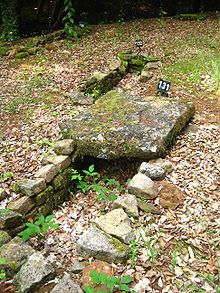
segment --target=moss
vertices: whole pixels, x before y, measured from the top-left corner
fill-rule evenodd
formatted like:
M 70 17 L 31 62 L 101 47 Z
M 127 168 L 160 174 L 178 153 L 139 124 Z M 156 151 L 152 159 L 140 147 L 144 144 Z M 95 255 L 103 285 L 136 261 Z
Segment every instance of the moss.
M 125 252 L 129 253 L 130 252 L 130 248 L 126 245 L 122 243 L 122 242 L 117 239 L 113 237 L 109 236 L 109 238 L 108 238 L 110 243 L 111 243 L 118 252 Z
M 2 46 L 0 48 L 0 56 L 4 56 L 7 55 L 11 48 Z
M 0 211 L 0 215 L 12 214 L 15 212 L 13 210 L 7 209 L 1 209 Z
M 133 57 L 134 55 L 131 53 L 124 52 L 120 52 L 119 54 L 118 52 L 118 57 L 123 61 L 130 61 Z
M 11 239 L 10 235 L 5 231 L 1 230 L 0 231 L 0 247 L 4 244 L 10 241 Z
M 13 191 L 16 193 L 20 193 L 21 191 L 21 190 L 20 186 L 26 183 L 28 181 L 26 179 L 22 179 L 18 181 L 13 184 Z
M 15 57 L 16 59 L 20 59 L 25 58 L 29 56 L 29 53 L 27 52 L 19 52 L 17 53 L 16 53 Z
M 35 198 L 34 198 L 37 205 L 38 206 L 39 206 L 51 199 L 53 195 L 53 188 L 52 186 L 48 186 L 45 190 L 35 196 Z
M 195 20 L 204 20 L 208 18 L 208 15 L 205 13 L 199 13 L 197 14 L 180 14 L 176 16 L 177 19 L 184 20 L 192 21 Z

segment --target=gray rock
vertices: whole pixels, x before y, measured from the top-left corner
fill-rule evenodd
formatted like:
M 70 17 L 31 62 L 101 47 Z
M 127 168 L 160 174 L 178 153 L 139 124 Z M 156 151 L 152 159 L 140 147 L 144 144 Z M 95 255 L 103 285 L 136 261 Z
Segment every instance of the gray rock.
M 71 268 L 71 272 L 77 274 L 79 273 L 84 269 L 85 265 L 84 263 L 78 261 L 74 261 L 74 263 L 73 263 Z
M 147 70 L 142 70 L 141 75 L 139 77 L 139 81 L 141 82 L 145 82 L 152 78 L 153 76 L 153 74 Z
M 159 192 L 158 189 L 153 181 L 147 176 L 141 173 L 138 173 L 132 178 L 128 185 L 128 192 L 137 196 L 138 197 L 146 199 L 155 199 L 158 195 Z
M 113 71 L 114 70 L 119 70 L 122 64 L 121 60 L 119 58 L 115 58 L 111 60 L 109 64 L 109 69 Z
M 20 267 L 28 258 L 30 256 L 36 251 L 19 237 L 15 237 L 9 242 L 3 245 L 2 246 L 0 249 L 0 256 L 6 258 L 8 262 L 13 262 L 14 264 L 14 268 L 16 269 Z
M 5 244 L 11 240 L 11 237 L 6 231 L 0 230 L 0 247 Z
M 83 293 L 83 292 L 79 285 L 74 281 L 73 281 L 69 275 L 64 275 L 63 278 L 60 279 L 58 283 L 51 291 L 51 293 Z
M 10 202 L 9 203 L 7 206 L 7 208 L 17 212 L 23 215 L 27 214 L 34 206 L 35 205 L 32 199 L 33 198 L 31 198 L 27 196 L 23 196 Z
M 129 247 L 121 242 L 117 239 L 108 235 L 97 228 L 91 227 L 79 238 L 76 244 L 76 250 L 79 255 L 86 258 L 91 257 L 111 263 L 114 262 L 119 263 L 117 262 L 122 262 L 126 260 L 130 251 Z
M 113 206 L 114 209 L 121 208 L 123 208 L 128 215 L 134 217 L 138 217 L 138 206 L 137 199 L 135 195 L 126 193 L 126 194 L 120 196 L 114 201 Z
M 12 211 L 8 209 L 4 209 L 0 210 L 0 229 L 10 229 L 18 226 L 22 224 L 22 215 L 16 212 Z
M 55 274 L 55 271 L 53 266 L 40 252 L 36 252 L 30 256 L 27 262 L 23 265 L 18 273 L 15 278 L 15 283 L 18 285 L 20 292 L 24 293 L 29 292 L 36 292 L 37 288 L 41 285 L 48 280 L 53 278 Z
M 166 169 L 166 173 L 169 173 L 173 171 L 173 164 L 169 161 L 165 159 L 159 158 L 158 159 L 152 160 L 149 161 L 149 163 L 160 167 L 164 169 L 165 171 Z
M 156 206 L 152 203 L 147 201 L 141 200 L 143 199 L 138 199 L 138 205 L 139 209 L 140 209 L 146 213 L 149 214 L 147 213 L 154 214 L 159 214 L 157 215 L 161 214 L 161 210 Z
M 71 158 L 69 156 L 59 155 L 52 155 L 47 157 L 42 161 L 42 163 L 43 165 L 48 164 L 54 164 L 58 172 L 60 172 L 69 167 L 71 163 Z
M 165 177 L 166 173 L 166 170 L 159 166 L 155 164 L 151 164 L 146 162 L 144 162 L 140 165 L 139 172 L 144 174 L 153 180 L 161 180 Z
M 5 199 L 8 195 L 6 191 L 2 188 L 0 188 L 0 201 Z
M 78 105 L 83 105 L 88 106 L 93 104 L 94 100 L 92 96 L 84 95 L 84 94 L 77 91 L 75 91 L 68 94 L 68 96 L 73 100 L 71 100 L 73 104 Z
M 74 140 L 72 139 L 65 139 L 63 140 L 57 141 L 55 144 L 54 150 L 57 155 L 70 155 L 74 150 L 76 146 L 76 144 Z
M 42 178 L 44 179 L 46 183 L 48 183 L 57 175 L 58 171 L 54 164 L 49 164 L 47 165 L 46 165 L 42 167 L 35 173 L 34 177 L 37 178 Z
M 194 113 L 194 104 L 190 101 L 182 100 L 178 98 L 154 97 L 136 97 L 127 95 L 114 90 L 107 93 L 101 97 L 89 108 L 73 118 L 62 123 L 60 127 L 64 138 L 75 138 L 77 144 L 76 153 L 80 156 L 90 156 L 105 159 L 130 158 L 139 158 L 146 161 L 160 157 L 165 156 L 169 148 L 173 143 L 176 137 L 192 116 Z
M 131 241 L 132 237 L 132 229 L 130 225 L 130 221 L 127 215 L 124 211 L 124 210 L 120 208 L 121 209 L 116 209 L 100 217 L 94 221 L 98 226 L 101 229 L 108 234 L 109 234 L 117 238 L 127 244 Z
M 46 188 L 46 184 L 44 179 L 40 178 L 38 178 L 33 180 L 31 179 L 21 180 L 17 182 L 16 183 L 18 189 L 21 193 L 30 197 L 35 195 L 39 193 Z

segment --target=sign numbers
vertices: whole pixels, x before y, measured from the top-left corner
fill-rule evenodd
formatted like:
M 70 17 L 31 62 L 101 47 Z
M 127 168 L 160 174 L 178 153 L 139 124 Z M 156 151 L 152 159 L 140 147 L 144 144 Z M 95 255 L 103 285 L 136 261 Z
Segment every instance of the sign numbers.
M 163 96 L 167 96 L 168 98 L 168 94 L 167 92 L 169 91 L 171 84 L 171 83 L 161 79 L 160 78 L 157 88 L 158 93 L 159 93 Z

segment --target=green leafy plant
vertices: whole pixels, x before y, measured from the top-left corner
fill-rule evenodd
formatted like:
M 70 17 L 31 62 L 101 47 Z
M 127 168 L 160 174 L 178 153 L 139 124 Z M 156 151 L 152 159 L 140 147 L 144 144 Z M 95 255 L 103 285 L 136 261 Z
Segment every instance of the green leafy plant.
M 133 268 L 136 264 L 138 252 L 138 250 L 140 246 L 137 242 L 137 240 L 136 239 L 132 239 L 130 242 L 130 245 L 131 251 L 129 255 L 131 267 L 132 266 Z
M 3 181 L 6 181 L 12 179 L 14 176 L 13 172 L 7 172 L 5 173 L 4 173 L 2 177 L 3 177 Z
M 73 37 L 77 42 L 79 41 L 77 31 L 77 27 L 75 24 L 74 18 L 75 14 L 75 11 L 72 5 L 72 1 L 70 0 L 64 0 L 64 12 L 65 14 L 62 20 L 62 21 L 64 25 L 64 30 L 66 34 L 67 38 L 67 46 L 71 46 L 72 45 L 72 41 L 71 38 Z
M 6 279 L 6 274 L 5 269 L 0 269 L 0 280 Z M 7 261 L 4 257 L 0 257 L 0 266 L 3 266 L 7 264 Z
M 33 236 L 40 235 L 38 236 L 43 237 L 43 233 L 47 231 L 50 228 L 59 228 L 59 225 L 55 223 L 54 223 L 53 219 L 54 217 L 53 215 L 49 215 L 46 217 L 45 217 L 42 215 L 40 215 L 39 219 L 33 223 L 32 223 L 29 222 L 24 224 L 29 228 L 27 228 L 23 231 L 18 233 L 18 236 L 21 236 L 25 241 L 32 237 Z
M 135 291 L 130 288 L 129 285 L 132 281 L 132 277 L 130 276 L 124 276 L 120 279 L 114 276 L 107 276 L 106 273 L 100 273 L 94 270 L 90 272 L 90 281 L 95 285 L 100 285 L 102 284 L 107 286 L 108 290 L 107 292 L 112 292 L 116 290 L 118 291 L 116 292 L 130 292 L 135 293 Z M 91 286 L 86 286 L 85 288 L 85 292 L 88 293 L 105 293 L 106 291 L 99 290 L 95 291 L 95 289 Z

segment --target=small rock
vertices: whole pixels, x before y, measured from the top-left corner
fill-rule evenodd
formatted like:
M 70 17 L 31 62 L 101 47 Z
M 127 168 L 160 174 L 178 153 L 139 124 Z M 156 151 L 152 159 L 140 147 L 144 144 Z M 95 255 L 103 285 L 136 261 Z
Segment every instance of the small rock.
M 42 178 L 44 179 L 46 183 L 48 183 L 57 175 L 58 171 L 56 167 L 52 164 L 47 164 L 49 165 L 46 165 L 42 167 L 35 173 L 34 177 L 37 178 Z
M 103 261 L 97 260 L 94 261 L 94 262 L 87 266 L 83 269 L 83 274 L 81 279 L 82 283 L 82 288 L 84 288 L 87 286 L 91 286 L 95 291 L 96 292 L 99 290 L 103 292 L 110 292 L 106 285 L 97 285 L 90 281 L 91 278 L 90 273 L 91 271 L 95 271 L 101 274 L 102 273 L 104 273 L 109 277 L 113 275 L 113 271 L 111 266 L 107 263 Z
M 76 146 L 76 142 L 72 139 L 66 139 L 58 141 L 55 144 L 54 150 L 57 155 L 69 155 L 74 151 Z
M 153 204 L 149 202 L 145 201 L 141 200 L 143 199 L 138 199 L 138 205 L 139 209 L 140 209 L 145 212 L 147 213 L 158 214 L 158 215 L 162 213 L 161 212 L 159 208 L 158 208 Z
M 6 191 L 2 188 L 0 188 L 0 201 L 4 200 L 8 195 Z
M 7 208 L 19 213 L 23 215 L 26 215 L 34 206 L 35 205 L 31 198 L 27 196 L 23 196 L 10 202 L 9 203 L 7 206 Z
M 130 225 L 130 221 L 127 215 L 124 211 L 123 209 L 116 209 L 100 217 L 94 221 L 103 231 L 110 235 L 114 236 L 122 241 L 127 244 L 131 241 L 132 237 L 132 229 Z
M 11 239 L 11 237 L 6 231 L 0 230 L 0 247 L 5 244 L 8 243 Z
M 15 283 L 17 283 L 20 290 L 20 292 L 37 292 L 37 288 L 42 284 L 47 281 L 53 278 L 55 274 L 55 271 L 53 265 L 39 252 L 34 252 L 29 258 L 27 262 L 23 265 L 18 273 L 15 278 Z
M 138 197 L 142 197 L 146 199 L 155 199 L 158 195 L 159 192 L 158 189 L 152 180 L 147 176 L 141 173 L 138 173 L 132 178 L 128 185 L 128 192 L 137 196 Z
M 61 155 L 57 156 L 58 155 L 51 155 L 53 156 L 49 156 L 43 159 L 42 163 L 43 165 L 50 164 L 54 164 L 58 172 L 60 172 L 69 167 L 71 163 L 71 158 L 68 156 Z
M 49 292 L 54 293 L 83 293 L 83 292 L 79 285 L 74 281 L 72 279 L 69 275 L 65 274 L 58 282 L 58 284 Z
M 91 257 L 111 263 L 114 262 L 122 262 L 126 260 L 130 251 L 129 247 L 121 242 L 117 239 L 108 235 L 97 228 L 91 227 L 79 238 L 76 244 L 76 250 L 79 255 L 86 258 Z
M 7 261 L 9 262 L 13 262 L 14 264 L 14 269 L 16 269 L 20 267 L 28 258 L 30 256 L 36 251 L 19 237 L 15 237 L 9 242 L 3 245 L 2 246 L 0 249 L 0 256 L 6 258 Z
M 122 63 L 120 59 L 119 58 L 115 58 L 111 60 L 109 64 L 109 68 L 111 71 L 118 70 L 119 70 L 120 67 Z
M 142 70 L 141 75 L 139 77 L 139 81 L 141 82 L 145 82 L 152 78 L 153 76 L 154 75 L 150 72 L 146 70 Z
M 143 162 L 140 167 L 139 170 L 139 172 L 144 174 L 153 180 L 161 180 L 165 177 L 166 173 L 166 170 L 159 166 L 155 164 L 151 164 L 146 162 Z
M 184 203 L 184 199 L 185 197 L 183 192 L 178 188 L 174 185 L 170 183 L 164 181 L 163 183 L 162 181 L 162 188 L 160 191 L 159 199 L 160 203 L 160 205 L 164 208 L 168 208 L 173 210 L 177 208 L 178 206 L 183 204 Z
M 166 169 L 166 173 L 169 173 L 173 171 L 173 165 L 170 161 L 160 158 L 152 160 L 150 160 L 149 163 L 155 165 L 156 165 L 164 169 L 165 171 Z
M 71 102 L 75 105 L 83 105 L 88 106 L 93 104 L 94 102 L 94 101 L 93 97 L 86 95 L 83 94 L 83 93 L 77 91 L 71 92 L 66 95 L 72 99 Z
M 150 70 L 154 69 L 154 70 L 159 68 L 161 66 L 161 62 L 159 61 L 155 61 L 157 62 L 148 62 L 145 66 L 145 68 L 150 69 Z
M 76 260 L 77 261 L 73 261 L 75 262 L 73 263 L 71 268 L 71 272 L 77 274 L 79 273 L 84 269 L 85 265 L 85 264 Z
M 137 200 L 135 195 L 126 193 L 126 194 L 120 196 L 114 201 L 113 205 L 113 209 L 123 208 L 128 215 L 133 217 L 137 218 L 139 214 L 138 213 L 138 205 Z
M 12 211 L 8 209 L 4 209 L 0 210 L 0 229 L 10 229 L 18 226 L 22 224 L 22 215 L 16 212 Z
M 38 178 L 34 180 L 29 179 L 23 180 L 21 180 L 17 182 L 16 183 L 18 189 L 21 193 L 30 197 L 35 195 L 39 193 L 46 188 L 46 184 L 44 179 L 40 178 Z

